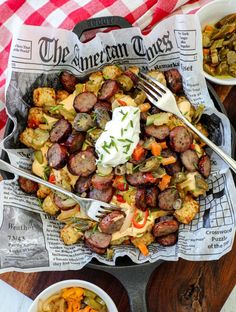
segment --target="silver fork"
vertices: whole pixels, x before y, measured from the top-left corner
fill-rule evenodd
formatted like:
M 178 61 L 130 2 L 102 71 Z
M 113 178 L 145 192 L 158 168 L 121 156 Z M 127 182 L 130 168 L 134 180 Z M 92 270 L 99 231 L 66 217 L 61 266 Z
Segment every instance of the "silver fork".
M 87 216 L 97 222 L 99 222 L 103 216 L 110 212 L 114 210 L 120 210 L 120 208 L 110 204 L 97 200 L 86 198 L 79 197 L 75 194 L 68 191 L 61 187 L 46 181 L 40 178 L 35 176 L 28 172 L 22 169 L 20 169 L 0 159 L 0 169 L 7 172 L 13 173 L 41 184 L 53 190 L 61 193 L 72 199 L 76 202 L 79 203 L 80 207 Z
M 141 72 L 139 75 L 138 87 L 146 93 L 147 97 L 155 106 L 164 111 L 169 112 L 175 115 L 179 118 L 196 134 L 201 138 L 201 140 L 207 144 L 213 150 L 229 165 L 232 170 L 236 173 L 236 161 L 233 159 L 204 135 L 193 125 L 181 114 L 177 105 L 175 98 L 173 94 L 169 89 L 153 78 Z

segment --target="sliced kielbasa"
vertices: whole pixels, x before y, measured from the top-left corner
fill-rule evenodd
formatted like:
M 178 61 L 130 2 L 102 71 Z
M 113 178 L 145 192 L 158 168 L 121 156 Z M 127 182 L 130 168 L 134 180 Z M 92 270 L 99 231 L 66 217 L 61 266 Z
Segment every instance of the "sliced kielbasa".
M 99 108 L 106 109 L 107 111 L 111 111 L 112 109 L 111 103 L 110 103 L 106 101 L 99 101 L 95 104 L 94 109 L 101 109 Z
M 93 188 L 89 193 L 89 198 L 90 198 L 101 201 L 108 203 L 111 201 L 113 194 L 113 189 L 111 186 L 104 190 L 100 190 Z
M 165 246 L 171 246 L 176 244 L 178 239 L 178 236 L 177 231 L 176 233 L 172 233 L 164 236 L 158 237 L 156 240 L 160 245 Z
M 91 241 L 85 240 L 85 244 L 91 251 L 101 255 L 105 254 L 106 250 L 106 248 L 100 248 L 96 247 L 89 242 Z
M 81 194 L 88 191 L 90 189 L 91 185 L 91 183 L 92 175 L 86 177 L 82 177 L 82 176 L 78 178 L 75 184 L 74 189 L 75 193 L 77 193 Z
M 69 93 L 73 93 L 74 89 L 75 91 L 75 86 L 78 82 L 78 78 L 71 74 L 67 72 L 63 72 L 60 76 L 60 80 L 65 90 L 69 92 Z
M 118 85 L 117 81 L 109 79 L 110 80 L 106 80 L 101 89 L 100 92 L 99 100 L 107 100 L 117 93 L 119 90 L 119 83 Z
M 125 219 L 125 215 L 123 212 L 119 211 L 113 211 L 107 215 L 100 221 L 99 226 L 100 230 L 104 233 L 111 234 L 116 232 L 120 230 L 123 224 Z
M 154 237 L 159 237 L 164 236 L 177 231 L 179 227 L 179 226 L 178 222 L 175 220 L 164 220 L 166 221 L 161 221 L 156 223 L 153 228 L 153 233 Z
M 137 84 L 139 79 L 137 78 L 139 77 L 132 72 L 133 71 L 127 70 L 122 73 L 127 76 L 133 81 L 134 85 L 136 85 Z
M 108 187 L 112 185 L 114 175 L 113 173 L 109 173 L 111 174 L 105 176 L 101 176 L 97 174 L 95 174 L 92 178 L 91 183 L 92 181 L 92 185 L 95 189 L 102 190 L 107 189 Z
M 50 141 L 54 143 L 59 143 L 64 142 L 72 131 L 72 126 L 70 122 L 65 119 L 59 119 L 54 125 L 51 131 L 50 132 Z
M 67 148 L 64 146 L 57 143 L 55 143 L 48 149 L 47 153 L 47 157 L 50 168 L 51 167 L 55 169 L 59 169 L 63 168 L 66 164 L 67 160 Z
M 183 91 L 182 80 L 182 78 L 178 70 L 176 69 L 171 69 L 164 72 L 164 73 L 167 83 L 167 85 L 173 93 L 178 93 Z
M 97 248 L 107 248 L 109 245 L 111 241 L 112 236 L 110 234 L 104 233 L 97 231 L 93 232 L 92 230 L 89 230 L 85 232 L 84 235 L 85 240 L 91 245 Z
M 144 184 L 152 184 L 156 183 L 157 179 L 150 173 L 149 172 L 145 173 L 143 173 L 138 171 L 134 173 L 126 175 L 126 179 L 129 184 L 136 187 Z
M 81 150 L 83 143 L 85 139 L 85 134 L 83 133 L 72 133 L 67 139 L 65 143 L 64 144 L 67 148 L 68 152 L 71 154 Z
M 172 164 L 165 166 L 166 171 L 168 175 L 172 176 L 177 173 L 182 171 L 182 165 L 180 160 L 177 154 L 173 151 L 169 149 L 165 149 L 161 152 L 161 156 L 165 158 L 172 156 L 176 158 L 176 162 Z
M 211 170 L 211 163 L 210 159 L 208 155 L 203 155 L 200 159 L 198 165 L 199 172 L 206 178 L 208 178 L 210 174 Z
M 146 189 L 146 203 L 148 207 L 155 208 L 157 207 L 157 200 L 158 194 L 158 190 L 156 186 L 153 186 Z
M 196 170 L 198 167 L 198 162 L 199 160 L 198 156 L 196 152 L 190 149 L 187 150 L 180 154 L 180 158 L 184 166 L 187 170 L 191 172 L 196 171 Z
M 58 207 L 62 210 L 68 210 L 75 206 L 77 204 L 74 201 L 68 198 L 69 199 L 62 199 L 59 195 L 55 194 L 54 193 L 53 200 L 57 207 Z
M 191 134 L 185 127 L 181 126 L 177 126 L 173 128 L 170 133 L 170 143 L 171 147 L 174 151 L 182 153 L 183 152 L 189 149 L 192 143 L 193 139 Z
M 20 187 L 25 193 L 32 194 L 36 193 L 38 189 L 38 183 L 37 183 L 33 181 L 23 177 L 19 177 L 18 179 L 18 183 Z
M 135 206 L 143 211 L 145 211 L 147 209 L 146 198 L 146 189 L 144 188 L 137 188 L 137 190 L 135 196 Z
M 68 162 L 68 170 L 74 175 L 76 175 L 86 177 L 88 176 L 96 170 L 96 159 L 94 155 L 91 151 L 86 150 L 84 151 L 78 152 L 70 156 Z
M 159 140 L 164 140 L 168 135 L 169 137 L 169 129 L 167 125 L 163 125 L 157 126 L 155 125 L 145 126 L 145 131 L 147 135 L 152 136 Z
M 97 102 L 97 98 L 95 94 L 91 92 L 82 92 L 75 97 L 73 105 L 76 112 L 79 113 L 79 112 L 86 113 L 90 111 L 94 106 Z
M 158 205 L 159 209 L 164 210 L 174 210 L 174 207 L 175 201 L 179 199 L 179 194 L 177 190 L 178 189 L 173 188 L 169 188 L 159 193 L 158 198 Z

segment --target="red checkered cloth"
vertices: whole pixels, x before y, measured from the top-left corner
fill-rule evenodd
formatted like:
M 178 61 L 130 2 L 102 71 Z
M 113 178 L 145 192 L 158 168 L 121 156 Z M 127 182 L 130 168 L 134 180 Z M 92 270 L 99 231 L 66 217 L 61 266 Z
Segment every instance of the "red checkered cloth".
M 156 23 L 171 13 L 193 13 L 205 4 L 211 0 L 144 0 L 77 0 L 29 0 L 27 1 L 19 0 L 0 1 L 0 92 L 0 139 L 3 132 L 3 128 L 6 122 L 7 118 L 4 108 L 4 90 L 6 78 L 6 72 L 13 31 L 23 24 L 32 25 L 53 27 L 57 28 L 72 29 L 79 22 L 93 17 L 117 15 L 126 18 L 132 24 L 139 27 L 145 33 L 149 32 Z M 87 39 L 94 34 L 90 32 Z

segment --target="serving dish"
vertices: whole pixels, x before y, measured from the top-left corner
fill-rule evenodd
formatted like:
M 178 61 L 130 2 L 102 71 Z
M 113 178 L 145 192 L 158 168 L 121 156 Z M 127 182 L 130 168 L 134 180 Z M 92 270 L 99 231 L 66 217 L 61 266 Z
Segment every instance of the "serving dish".
M 87 266 L 95 269 L 100 269 L 112 274 L 117 277 L 121 281 L 128 291 L 130 299 L 131 311 L 148 311 L 147 307 L 145 303 L 146 289 L 147 282 L 150 276 L 153 271 L 161 262 L 161 261 L 154 263 L 148 263 L 136 265 L 127 257 L 123 257 L 118 260 L 115 267 L 106 266 L 94 261 Z M 214 93 L 213 89 L 209 85 L 209 91 L 217 109 L 225 113 L 224 109 L 222 105 L 219 100 Z M 12 126 L 9 121 L 6 130 L 6 136 L 12 131 Z M 95 19 L 94 25 L 100 26 L 102 24 L 98 22 L 99 19 Z M 88 22 L 88 29 L 91 29 L 91 21 L 85 21 L 84 23 Z M 108 26 L 105 22 L 105 18 L 103 21 L 103 27 Z M 86 28 L 85 26 L 84 30 L 79 32 L 79 37 Z M 235 142 L 235 137 L 233 137 L 233 142 Z M 4 175 L 5 178 L 10 177 Z M 78 25 L 76 29 L 79 29 Z
M 236 12 L 236 1 L 232 0 L 217 0 L 209 3 L 202 7 L 196 14 L 198 16 L 200 24 L 202 30 L 207 25 L 213 25 L 222 18 L 229 14 L 234 13 Z M 206 78 L 214 83 L 224 85 L 236 85 L 236 78 L 221 78 L 212 76 L 204 71 L 204 74 Z
M 76 287 L 81 287 L 91 291 L 95 293 L 105 302 L 109 312 L 118 312 L 117 308 L 116 308 L 115 304 L 109 295 L 103 290 L 99 287 L 94 284 L 91 283 L 83 280 L 78 280 L 74 279 L 76 280 L 67 280 L 61 281 L 52 285 L 48 287 L 39 294 L 35 299 L 31 305 L 28 311 L 29 312 L 38 312 L 38 308 L 39 302 L 40 300 L 44 301 L 56 293 L 65 288 Z

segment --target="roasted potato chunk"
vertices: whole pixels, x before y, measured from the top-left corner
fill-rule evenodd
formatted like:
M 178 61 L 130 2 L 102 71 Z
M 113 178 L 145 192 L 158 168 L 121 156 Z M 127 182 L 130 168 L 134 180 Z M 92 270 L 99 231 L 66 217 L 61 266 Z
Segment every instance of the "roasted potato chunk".
M 71 224 L 67 224 L 61 231 L 60 234 L 61 238 L 66 245 L 71 245 L 77 243 L 83 235 L 83 233 L 76 229 L 75 225 Z
M 42 88 L 38 88 L 33 91 L 33 101 L 35 105 L 35 106 L 39 107 L 48 106 L 55 106 L 56 104 L 56 93 L 54 89 L 53 88 L 45 87 L 40 87 Z
M 28 119 L 27 123 L 29 128 L 35 128 L 39 126 L 39 124 L 43 124 L 45 122 L 44 117 L 44 113 L 42 109 L 42 108 L 37 107 L 33 107 L 29 109 Z
M 184 200 L 183 203 L 182 207 L 180 209 L 176 210 L 175 211 L 174 215 L 176 218 L 180 223 L 189 224 L 194 218 L 199 211 L 199 202 L 198 202 L 189 195 L 187 195 Z
M 51 190 L 47 187 L 41 184 L 39 184 L 39 188 L 37 192 L 37 197 L 41 199 L 43 199 L 47 197 L 51 192 Z
M 56 93 L 56 100 L 57 104 L 60 104 L 60 102 L 67 98 L 70 94 L 65 90 L 58 90 Z
M 48 139 L 49 137 L 49 132 L 38 128 L 34 130 L 35 129 L 30 128 L 26 128 L 20 135 L 19 138 L 21 142 L 27 146 L 27 147 L 32 148 L 37 150 L 41 148 Z
M 109 66 L 105 66 L 102 71 L 104 79 L 108 80 L 109 79 L 115 79 L 121 75 L 122 73 L 122 71 L 118 66 L 114 65 L 107 65 Z
M 136 237 L 131 239 L 131 241 L 137 248 L 140 243 L 141 243 L 147 246 L 151 244 L 153 241 L 154 243 L 155 238 L 154 237 L 150 232 L 146 232 L 145 234 L 140 237 Z
M 42 206 L 43 211 L 53 216 L 56 215 L 59 210 L 60 210 L 56 205 L 53 200 L 53 193 L 50 193 L 44 200 Z
M 152 70 L 148 72 L 148 75 L 153 78 L 155 79 L 165 86 L 166 86 L 166 81 L 165 77 L 163 73 L 157 70 Z

